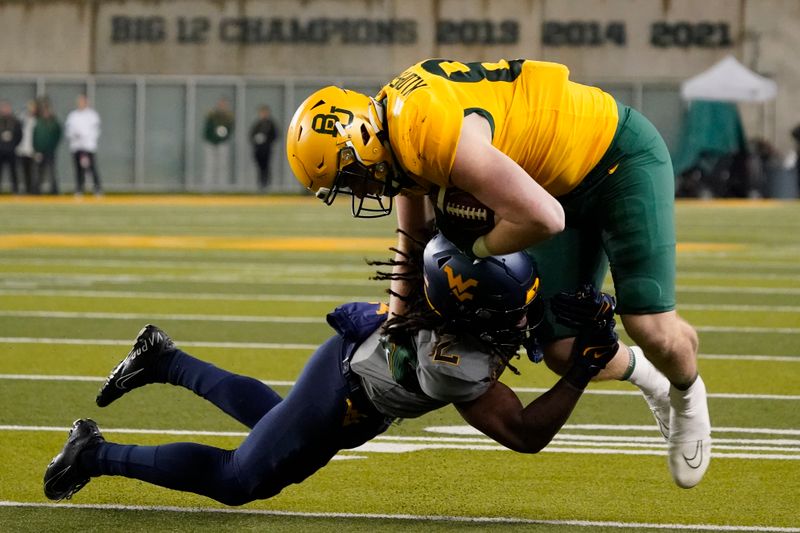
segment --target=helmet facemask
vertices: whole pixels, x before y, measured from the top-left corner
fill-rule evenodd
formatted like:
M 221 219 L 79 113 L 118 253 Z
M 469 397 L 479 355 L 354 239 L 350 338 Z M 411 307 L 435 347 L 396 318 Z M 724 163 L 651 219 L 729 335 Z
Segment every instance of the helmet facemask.
M 536 298 L 520 308 L 495 310 L 484 307 L 478 308 L 471 308 L 465 305 L 452 321 L 457 328 L 465 332 L 475 335 L 480 339 L 490 344 L 504 347 L 511 350 L 516 351 L 525 340 L 533 335 L 535 329 L 541 322 L 545 312 L 541 298 Z
M 335 127 L 342 140 L 337 156 L 337 173 L 331 188 L 321 187 L 316 194 L 327 205 L 332 204 L 338 194 L 343 193 L 351 196 L 351 211 L 355 218 L 377 218 L 390 214 L 393 206 L 393 197 L 399 192 L 393 173 L 393 166 L 389 161 L 383 160 L 370 165 L 365 162 L 341 122 L 336 122 Z M 375 138 L 391 156 L 391 151 L 383 131 L 379 126 L 380 118 L 383 106 L 372 98 L 369 110 L 370 128 L 363 122 L 358 132 L 365 147 Z

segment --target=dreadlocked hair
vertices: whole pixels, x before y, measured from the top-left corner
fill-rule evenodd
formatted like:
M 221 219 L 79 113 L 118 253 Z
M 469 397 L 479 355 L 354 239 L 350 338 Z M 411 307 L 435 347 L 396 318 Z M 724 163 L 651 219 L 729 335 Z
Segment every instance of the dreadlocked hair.
M 387 288 L 385 293 L 406 303 L 406 313 L 393 315 L 383 326 L 384 334 L 389 341 L 398 345 L 410 346 L 413 339 L 420 330 L 429 330 L 434 332 L 439 339 L 434 349 L 434 355 L 443 353 L 461 337 L 468 337 L 482 347 L 488 353 L 499 358 L 503 365 L 515 374 L 520 375 L 518 369 L 511 364 L 510 359 L 519 356 L 518 352 L 522 336 L 510 342 L 490 342 L 475 333 L 461 321 L 448 319 L 435 312 L 428 303 L 424 292 L 423 269 L 423 255 L 426 242 L 435 234 L 432 230 L 425 235 L 425 240 L 419 240 L 402 230 L 397 228 L 396 232 L 404 236 L 410 244 L 408 251 L 402 251 L 394 247 L 388 248 L 396 257 L 385 260 L 367 260 L 369 266 L 390 267 L 389 271 L 379 270 L 370 279 L 380 281 L 405 281 L 409 288 L 407 294 L 400 294 Z M 403 267 L 401 272 L 394 272 L 394 267 Z

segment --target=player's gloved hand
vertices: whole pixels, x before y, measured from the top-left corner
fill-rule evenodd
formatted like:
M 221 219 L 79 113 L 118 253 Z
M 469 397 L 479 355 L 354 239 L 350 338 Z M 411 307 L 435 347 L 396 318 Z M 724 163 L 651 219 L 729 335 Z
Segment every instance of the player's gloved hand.
M 581 331 L 575 339 L 571 353 L 572 365 L 563 378 L 577 388 L 585 388 L 591 379 L 595 376 L 613 359 L 619 348 L 618 335 L 615 330 L 616 324 L 614 318 L 608 318 L 602 326 L 590 327 Z
M 607 321 L 613 318 L 616 305 L 614 297 L 597 290 L 592 284 L 587 284 L 580 287 L 574 292 L 561 292 L 550 299 L 550 307 L 557 321 L 563 325 L 579 330 L 591 326 L 600 327 Z

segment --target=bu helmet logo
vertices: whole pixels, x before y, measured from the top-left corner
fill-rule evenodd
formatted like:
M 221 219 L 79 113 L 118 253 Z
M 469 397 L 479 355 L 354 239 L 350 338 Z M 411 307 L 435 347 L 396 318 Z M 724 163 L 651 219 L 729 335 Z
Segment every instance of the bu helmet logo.
M 479 284 L 477 280 L 470 278 L 464 280 L 460 274 L 454 274 L 454 273 L 450 265 L 446 265 L 443 269 L 447 276 L 448 286 L 455 297 L 462 302 L 473 299 L 474 295 L 469 292 L 471 288 L 475 287 Z
M 330 114 L 318 114 L 313 117 L 311 126 L 313 131 L 322 134 L 328 134 L 335 137 L 337 133 L 336 124 L 340 121 L 344 127 L 349 126 L 353 121 L 354 115 L 351 111 L 331 105 Z M 346 122 L 341 120 L 340 115 L 345 115 L 347 118 Z

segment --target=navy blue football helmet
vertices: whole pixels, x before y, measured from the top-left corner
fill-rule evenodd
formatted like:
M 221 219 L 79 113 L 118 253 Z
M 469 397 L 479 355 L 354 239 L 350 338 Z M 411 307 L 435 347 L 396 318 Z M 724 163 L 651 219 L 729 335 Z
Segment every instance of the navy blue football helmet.
M 541 319 L 541 311 L 531 312 L 537 308 L 541 309 L 541 299 L 537 297 L 540 281 L 534 260 L 524 252 L 474 259 L 466 255 L 440 233 L 427 243 L 424 252 L 424 287 L 426 297 L 431 308 L 448 321 L 462 326 L 462 330 L 489 341 L 499 341 L 498 337 L 512 332 L 517 333 L 534 328 Z

